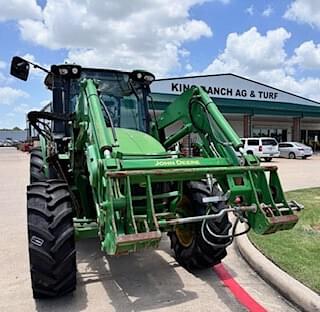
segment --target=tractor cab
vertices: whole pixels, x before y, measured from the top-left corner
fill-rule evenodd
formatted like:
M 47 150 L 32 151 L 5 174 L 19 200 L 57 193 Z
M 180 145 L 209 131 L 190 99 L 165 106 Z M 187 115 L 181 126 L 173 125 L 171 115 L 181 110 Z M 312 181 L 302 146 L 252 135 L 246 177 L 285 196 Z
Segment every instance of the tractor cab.
M 45 80 L 46 86 L 53 91 L 53 107 L 52 111 L 62 114 L 69 113 L 73 113 L 79 98 L 81 83 L 84 79 L 92 79 L 96 85 L 98 93 L 107 125 L 119 128 L 127 128 L 145 132 L 149 132 L 150 119 L 148 109 L 148 98 L 150 91 L 149 85 L 155 79 L 152 74 L 142 71 L 125 72 L 113 70 L 108 70 L 88 68 L 82 68 L 76 65 L 64 64 L 66 65 L 53 65 Z M 67 125 L 62 121 L 57 121 L 54 128 L 56 132 L 65 132 Z
M 105 70 L 86 68 L 82 68 L 80 79 L 74 79 L 70 81 L 70 99 L 71 111 L 73 111 L 78 100 L 81 82 L 84 79 L 93 79 L 97 87 L 98 93 L 108 127 L 112 119 L 113 127 L 120 128 L 125 128 L 132 129 L 144 132 L 149 132 L 149 128 L 150 120 L 148 108 L 148 98 L 150 91 L 149 85 L 155 79 L 152 74 L 142 71 L 125 72 L 113 70 Z

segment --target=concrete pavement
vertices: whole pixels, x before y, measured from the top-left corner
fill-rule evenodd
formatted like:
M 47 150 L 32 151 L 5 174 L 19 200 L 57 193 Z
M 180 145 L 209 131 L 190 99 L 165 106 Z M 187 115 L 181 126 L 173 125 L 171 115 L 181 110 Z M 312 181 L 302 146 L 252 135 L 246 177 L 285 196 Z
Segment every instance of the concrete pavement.
M 320 167 L 320 155 L 315 155 L 311 158 L 305 159 L 293 159 L 277 158 L 273 158 L 272 162 L 262 162 L 262 165 L 273 165 L 278 166 L 278 170 L 284 191 L 288 191 L 293 190 L 314 187 L 320 187 L 320 173 L 319 175 Z

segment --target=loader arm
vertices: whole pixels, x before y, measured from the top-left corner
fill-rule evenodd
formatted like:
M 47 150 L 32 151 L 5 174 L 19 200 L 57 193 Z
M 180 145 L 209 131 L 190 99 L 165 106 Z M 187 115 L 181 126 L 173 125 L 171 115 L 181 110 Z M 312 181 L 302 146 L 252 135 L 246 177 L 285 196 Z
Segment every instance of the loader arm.
M 201 87 L 194 86 L 185 92 L 166 108 L 158 120 L 158 128 L 163 145 L 167 148 L 178 142 L 185 136 L 192 133 L 198 133 L 201 138 L 203 147 L 206 153 L 210 157 L 223 157 L 231 160 L 232 164 L 238 165 L 239 161 L 235 154 L 234 150 L 238 150 L 242 145 L 241 140 L 226 120 L 210 97 Z M 164 135 L 165 129 L 179 121 L 182 123 L 182 127 L 168 137 Z

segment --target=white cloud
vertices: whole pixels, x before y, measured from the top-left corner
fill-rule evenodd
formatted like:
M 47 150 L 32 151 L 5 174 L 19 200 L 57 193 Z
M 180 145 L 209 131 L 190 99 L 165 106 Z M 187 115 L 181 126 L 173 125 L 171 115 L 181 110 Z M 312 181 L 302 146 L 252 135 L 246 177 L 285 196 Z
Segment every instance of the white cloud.
M 315 45 L 312 41 L 301 44 L 294 52 L 294 56 L 288 56 L 285 51 L 285 43 L 291 36 L 289 32 L 283 28 L 268 31 L 265 35 L 259 33 L 257 29 L 254 27 L 241 34 L 233 33 L 228 35 L 225 49 L 212 62 L 201 74 L 233 73 L 253 79 L 287 91 L 317 100 L 320 100 L 320 79 L 311 77 L 297 78 L 295 76 L 297 66 L 307 68 L 320 66 L 320 45 Z
M 254 6 L 252 5 L 250 6 L 245 9 L 245 13 L 250 14 L 248 15 L 253 16 L 254 12 Z
M 0 85 L 7 85 L 11 83 L 12 83 L 13 79 L 14 78 L 10 77 L 7 73 L 5 73 L 2 71 L 1 70 L 3 70 L 7 68 L 7 63 L 1 60 L 0 59 Z
M 1 72 L 0 73 L 0 83 L 2 83 L 6 81 L 6 79 L 5 75 Z M 0 60 L 0 70 L 5 68 L 6 67 L 6 63 L 5 62 Z
M 45 106 L 51 102 L 51 99 L 47 99 L 40 101 L 40 105 L 39 103 L 40 108 L 44 107 Z
M 164 0 L 114 1 L 110 0 L 101 2 L 97 0 L 88 1 L 82 0 L 48 0 L 43 10 L 43 20 L 27 19 L 19 21 L 19 25 L 22 37 L 24 39 L 52 49 L 67 48 L 68 52 L 67 61 L 76 62 L 86 66 L 99 66 L 125 69 L 144 68 L 163 76 L 170 71 L 180 67 L 183 56 L 183 44 L 188 41 L 197 40 L 202 37 L 212 37 L 212 29 L 203 21 L 190 18 L 189 12 L 191 7 L 202 4 L 206 0 Z M 230 0 L 219 0 L 226 5 Z
M 262 13 L 262 16 L 269 17 L 273 12 L 273 8 L 269 5 L 268 6 Z
M 284 43 L 292 35 L 283 28 L 268 31 L 265 36 L 261 35 L 257 30 L 256 27 L 253 27 L 242 34 L 232 33 L 228 35 L 225 49 L 208 67 L 204 72 L 235 72 L 241 74 L 251 74 L 263 69 L 272 69 L 283 63 L 286 57 L 286 53 L 284 49 Z
M 28 105 L 30 104 L 22 103 L 17 105 L 13 108 L 13 112 L 22 114 L 26 114 L 31 111 L 35 111 L 39 110 L 46 104 L 48 104 L 49 101 L 48 100 L 45 104 L 41 105 L 40 103 L 37 107 L 36 105 L 34 106 Z
M 186 64 L 185 68 L 187 70 L 185 71 L 191 72 L 192 70 L 193 69 L 191 64 L 190 63 Z
M 5 86 L 7 87 L 0 87 L 0 104 L 10 105 L 14 103 L 18 100 L 22 98 L 28 98 L 29 96 L 29 94 L 22 90 L 9 87 Z
M 159 30 L 159 35 L 162 37 L 166 38 L 166 39 L 174 42 L 176 41 L 179 45 L 179 42 L 183 41 L 192 40 L 196 40 L 200 38 L 201 36 L 205 36 L 209 37 L 212 36 L 212 32 L 208 25 L 203 22 L 204 21 L 190 20 L 192 21 L 187 21 L 186 23 L 179 25 L 175 25 L 170 27 L 164 28 Z
M 5 62 L 0 60 L 0 69 L 4 69 L 6 67 L 6 63 Z
M 35 63 L 36 61 L 34 55 L 33 55 L 29 53 L 26 54 L 22 56 L 21 57 L 26 60 L 30 62 Z
M 320 28 L 320 1 L 314 0 L 294 0 L 290 5 L 286 11 L 284 15 L 285 18 L 291 20 L 299 22 L 308 24 L 313 27 L 317 27 Z
M 14 112 L 19 113 L 26 114 L 30 109 L 29 105 L 23 103 L 17 106 L 13 109 Z
M 0 72 L 0 84 L 2 84 L 6 83 L 7 80 L 5 75 L 4 74 Z
M 3 21 L 15 19 L 25 19 L 29 18 L 36 19 L 40 19 L 41 17 L 41 7 L 37 4 L 36 0 L 9 0 L 11 1 L 5 0 L 0 0 L 0 21 Z
M 320 69 L 320 44 L 316 44 L 312 41 L 307 41 L 302 43 L 299 47 L 294 50 L 294 55 L 291 59 L 290 62 L 294 65 L 298 65 L 303 68 L 308 69 Z

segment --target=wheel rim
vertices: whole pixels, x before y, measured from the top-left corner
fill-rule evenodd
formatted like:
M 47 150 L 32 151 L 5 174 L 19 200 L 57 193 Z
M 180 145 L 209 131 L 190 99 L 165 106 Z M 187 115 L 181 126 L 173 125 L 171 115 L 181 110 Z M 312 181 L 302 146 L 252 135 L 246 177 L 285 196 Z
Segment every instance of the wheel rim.
M 190 226 L 178 226 L 175 231 L 177 238 L 182 246 L 187 247 L 188 247 L 192 244 L 193 238 L 193 232 Z
M 294 153 L 290 153 L 289 156 L 290 159 L 294 159 L 295 158 L 295 154 Z
M 192 244 L 193 240 L 194 233 L 192 224 L 186 224 L 184 225 L 178 225 L 175 229 L 175 233 L 181 245 L 185 247 L 189 247 Z M 177 206 L 178 210 L 177 210 L 179 217 L 183 217 L 192 216 L 191 209 L 191 204 L 189 199 L 185 196 L 183 196 Z

